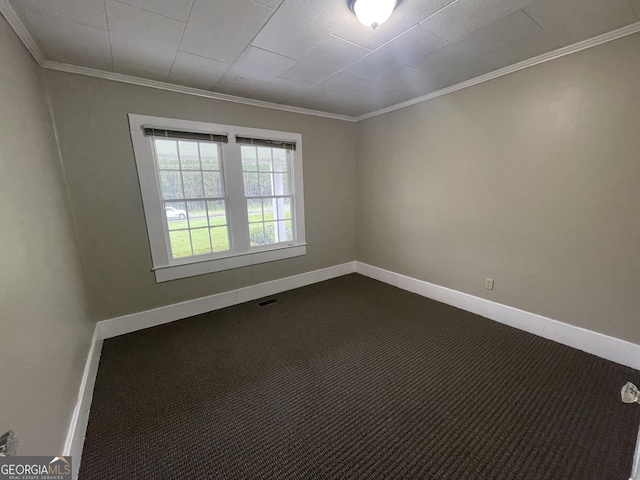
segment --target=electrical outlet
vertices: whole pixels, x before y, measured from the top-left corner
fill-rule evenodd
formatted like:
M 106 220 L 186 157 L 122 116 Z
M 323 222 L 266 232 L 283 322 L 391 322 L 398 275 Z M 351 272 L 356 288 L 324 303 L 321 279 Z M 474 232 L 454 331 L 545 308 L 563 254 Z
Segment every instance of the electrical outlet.
M 485 288 L 489 290 L 493 290 L 494 286 L 494 280 L 490 278 L 487 277 L 485 280 Z

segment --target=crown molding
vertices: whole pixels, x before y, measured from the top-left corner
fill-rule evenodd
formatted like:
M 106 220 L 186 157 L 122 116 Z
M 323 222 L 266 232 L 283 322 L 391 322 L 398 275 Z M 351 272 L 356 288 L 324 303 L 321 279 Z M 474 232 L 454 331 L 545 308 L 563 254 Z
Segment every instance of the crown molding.
M 640 32 L 640 21 L 616 30 L 564 47 L 503 68 L 452 86 L 403 102 L 372 112 L 356 117 L 355 120 L 357 122 L 417 104 L 500 77 L 521 70 L 596 46 L 639 32 Z
M 36 42 L 8 0 L 0 0 L 0 12 L 4 17 L 31 54 L 34 59 L 40 66 L 44 66 L 46 61 L 46 57 Z
M 104 79 L 141 86 L 213 99 L 259 107 L 301 114 L 328 118 L 351 122 L 356 122 L 355 117 L 285 105 L 240 97 L 204 90 L 158 81 L 85 67 L 83 67 L 47 60 L 42 67 L 52 70 Z
M 460 90 L 549 61 L 621 38 L 635 33 L 640 32 L 640 21 L 589 39 L 543 54 L 452 86 L 356 117 L 268 102 L 229 95 L 112 72 L 57 62 L 48 60 L 11 5 L 8 0 L 0 0 L 0 11 L 39 65 L 47 69 L 82 75 L 163 90 L 253 106 L 350 122 L 358 122 L 433 99 Z

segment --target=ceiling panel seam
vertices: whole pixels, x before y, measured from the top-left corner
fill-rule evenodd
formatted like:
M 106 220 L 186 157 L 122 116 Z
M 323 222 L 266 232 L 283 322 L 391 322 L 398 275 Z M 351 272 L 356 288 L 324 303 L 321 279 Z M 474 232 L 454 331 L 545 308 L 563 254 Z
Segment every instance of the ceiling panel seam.
M 169 69 L 166 79 L 167 83 L 171 76 L 178 54 L 181 50 L 180 49 L 181 45 L 191 14 L 194 4 L 195 0 L 191 0 L 187 16 L 183 26 L 179 42 L 175 53 L 173 59 L 171 66 Z
M 111 70 L 112 72 L 114 70 L 114 66 L 113 53 L 111 42 L 111 35 L 109 27 L 109 20 L 107 12 L 106 1 L 107 0 L 102 0 L 102 3 L 105 16 L 105 21 L 107 29 L 106 32 L 107 32 L 107 36 L 109 48 L 109 54 L 110 58 Z
M 253 46 L 252 44 L 255 39 L 264 28 L 272 17 L 273 17 L 280 7 L 282 6 L 283 2 L 280 3 L 277 7 L 273 8 L 260 2 L 254 0 L 254 3 L 257 3 L 266 7 L 272 9 L 272 12 L 266 20 L 262 26 L 251 39 L 242 51 L 234 61 L 234 62 L 238 60 L 242 55 L 249 47 Z M 254 46 L 254 48 L 258 48 L 265 51 L 279 55 L 283 55 L 276 52 L 272 52 L 264 48 Z M 231 64 L 233 65 L 233 61 Z
M 186 24 L 186 20 L 185 22 L 181 22 L 181 21 L 175 18 L 159 13 L 155 11 L 148 10 L 139 6 L 128 3 L 123 1 L 117 0 L 111 0 L 113 1 L 121 4 L 144 12 L 162 17 L 169 20 L 175 21 Z M 193 1 L 192 4 L 193 6 Z

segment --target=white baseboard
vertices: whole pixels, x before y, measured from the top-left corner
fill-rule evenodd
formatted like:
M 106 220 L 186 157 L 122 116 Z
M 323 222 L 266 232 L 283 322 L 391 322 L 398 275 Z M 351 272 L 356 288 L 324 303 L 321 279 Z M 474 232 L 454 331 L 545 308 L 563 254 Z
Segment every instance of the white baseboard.
M 98 322 L 99 338 L 104 339 L 167 323 L 253 300 L 337 277 L 355 272 L 355 266 L 354 262 L 347 263 L 255 285 L 209 296 L 195 299 L 154 309 Z
M 102 340 L 99 336 L 99 331 L 96 325 L 92 339 L 80 386 L 77 404 L 74 410 L 64 447 L 63 456 L 73 456 L 73 478 L 77 478 L 88 421 L 91 404 L 98 368 L 102 345 Z
M 639 428 L 638 436 L 636 444 L 636 448 L 634 457 L 631 478 L 628 480 L 640 480 L 640 430 Z
M 394 286 L 473 313 L 513 327 L 589 353 L 608 360 L 640 370 L 640 345 L 565 323 L 556 320 L 491 301 L 376 267 L 360 262 L 356 262 L 356 272 Z

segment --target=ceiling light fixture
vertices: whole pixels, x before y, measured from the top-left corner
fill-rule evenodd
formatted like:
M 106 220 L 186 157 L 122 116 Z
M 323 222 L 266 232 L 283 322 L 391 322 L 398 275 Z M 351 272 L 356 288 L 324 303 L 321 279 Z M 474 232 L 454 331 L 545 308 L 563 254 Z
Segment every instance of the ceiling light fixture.
M 364 25 L 375 29 L 390 17 L 397 4 L 397 0 L 350 0 L 349 2 L 351 10 L 353 11 L 360 22 Z

